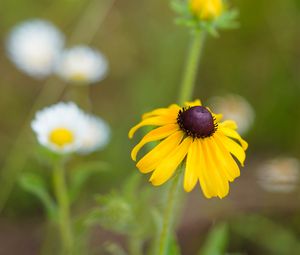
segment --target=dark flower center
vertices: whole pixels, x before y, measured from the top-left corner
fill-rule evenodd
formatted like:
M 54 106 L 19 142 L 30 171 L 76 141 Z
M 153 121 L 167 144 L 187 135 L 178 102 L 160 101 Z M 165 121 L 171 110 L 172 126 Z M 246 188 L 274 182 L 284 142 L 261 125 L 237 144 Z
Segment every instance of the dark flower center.
M 217 124 L 215 124 L 215 120 L 211 113 L 204 107 L 200 106 L 195 106 L 188 108 L 184 108 L 180 110 L 178 115 L 177 122 L 182 130 L 189 136 L 191 136 L 195 138 L 203 138 L 211 136 L 216 130 L 217 128 Z

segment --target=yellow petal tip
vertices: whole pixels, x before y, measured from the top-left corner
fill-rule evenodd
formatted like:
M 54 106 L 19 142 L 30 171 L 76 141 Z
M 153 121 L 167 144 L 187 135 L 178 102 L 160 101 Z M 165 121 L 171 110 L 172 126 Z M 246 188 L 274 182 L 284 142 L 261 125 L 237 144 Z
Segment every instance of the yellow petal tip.
M 161 184 L 157 178 L 152 178 L 152 176 L 149 180 L 150 183 L 154 186 L 160 186 Z
M 184 191 L 188 193 L 192 191 L 194 189 L 189 187 L 184 187 Z
M 133 155 L 133 153 L 131 153 L 131 158 L 135 163 L 136 161 L 136 155 Z
M 130 130 L 128 134 L 129 139 L 132 139 L 134 134 L 131 130 Z

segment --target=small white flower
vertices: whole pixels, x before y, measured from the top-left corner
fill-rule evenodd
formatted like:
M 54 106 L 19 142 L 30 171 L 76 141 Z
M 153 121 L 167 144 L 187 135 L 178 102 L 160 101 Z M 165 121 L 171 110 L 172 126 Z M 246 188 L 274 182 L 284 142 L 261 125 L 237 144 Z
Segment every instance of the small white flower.
M 215 97 L 209 100 L 210 102 L 209 104 L 214 111 L 214 112 L 218 112 L 222 113 L 224 119 L 233 120 L 237 123 L 239 133 L 244 134 L 249 130 L 252 125 L 254 121 L 255 113 L 252 107 L 245 98 L 238 95 L 229 94 L 223 97 Z
M 76 152 L 81 146 L 86 124 L 86 116 L 84 112 L 78 108 L 75 104 L 70 102 L 71 103 L 60 103 L 46 108 L 36 113 L 35 119 L 32 121 L 31 125 L 34 132 L 36 133 L 39 143 L 44 146 L 51 150 L 61 154 L 68 153 Z
M 98 51 L 93 49 L 86 46 L 77 46 L 70 49 L 65 50 L 56 68 L 57 74 L 67 81 L 78 84 L 88 84 L 97 82 L 103 79 L 106 75 L 108 68 L 108 63 L 105 57 Z
M 33 77 L 38 78 L 43 78 L 53 73 L 56 63 L 64 45 L 64 35 L 51 23 L 43 20 L 33 19 L 22 23 L 13 28 L 8 37 L 6 46 L 7 48 L 8 55 L 12 62 L 21 70 Z
M 110 135 L 110 129 L 108 125 L 105 121 L 98 117 L 93 115 L 86 115 L 85 126 L 83 133 L 82 142 L 82 143 L 78 151 L 79 153 L 83 154 L 87 154 L 93 152 L 106 146 L 109 141 Z
M 257 172 L 258 182 L 263 189 L 269 192 L 287 193 L 291 192 L 295 190 L 298 184 L 300 175 L 300 163 L 298 159 L 287 157 L 283 157 L 281 158 L 277 158 L 267 161 L 260 165 Z

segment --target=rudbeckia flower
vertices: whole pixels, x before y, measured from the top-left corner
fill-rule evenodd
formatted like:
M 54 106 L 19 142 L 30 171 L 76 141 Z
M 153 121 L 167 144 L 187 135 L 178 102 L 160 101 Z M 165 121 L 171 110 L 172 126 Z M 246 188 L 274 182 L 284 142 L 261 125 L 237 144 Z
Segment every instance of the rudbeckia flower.
M 173 176 L 176 170 L 182 162 L 185 162 L 184 184 L 183 185 L 186 192 L 190 192 L 196 185 L 198 181 L 206 198 L 216 197 L 223 198 L 229 193 L 229 183 L 241 174 L 235 159 L 243 166 L 246 155 L 245 154 L 248 144 L 240 136 L 236 131 L 237 127 L 234 121 L 227 120 L 221 123 L 222 115 L 214 114 L 207 108 L 201 105 L 200 100 L 186 103 L 184 108 L 174 104 L 166 108 L 159 108 L 142 116 L 142 121 L 131 129 L 128 136 L 132 138 L 135 132 L 140 128 L 144 126 L 158 126 L 157 128 L 149 132 L 134 148 L 131 153 L 132 160 L 136 161 L 137 154 L 144 145 L 150 142 L 159 141 L 157 145 L 137 162 L 137 168 L 143 173 L 148 173 L 153 172 L 151 176 L 150 181 L 153 185 L 158 186 L 163 184 Z

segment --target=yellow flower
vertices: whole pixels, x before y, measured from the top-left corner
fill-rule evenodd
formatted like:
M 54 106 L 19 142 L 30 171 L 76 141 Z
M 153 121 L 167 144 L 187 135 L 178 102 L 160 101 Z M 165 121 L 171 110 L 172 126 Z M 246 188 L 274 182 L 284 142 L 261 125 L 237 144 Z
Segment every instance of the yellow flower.
M 221 15 L 223 10 L 223 4 L 222 0 L 191 0 L 190 2 L 190 6 L 192 13 L 200 19 L 203 20 L 211 20 L 215 19 Z
M 137 162 L 137 168 L 143 173 L 148 173 L 153 172 L 149 182 L 156 186 L 161 185 L 171 178 L 181 162 L 185 160 L 184 188 L 186 192 L 190 192 L 199 181 L 200 185 L 205 196 L 209 198 L 217 196 L 221 198 L 225 197 L 229 191 L 229 181 L 231 182 L 240 175 L 240 170 L 232 155 L 243 165 L 246 156 L 245 151 L 249 145 L 240 136 L 236 131 L 237 127 L 234 121 L 228 120 L 220 123 L 222 115 L 212 113 L 208 108 L 201 106 L 200 100 L 186 103 L 184 108 L 174 104 L 166 108 L 160 108 L 148 113 L 144 114 L 141 122 L 132 128 L 129 133 L 129 138 L 132 138 L 135 132 L 140 128 L 144 126 L 159 126 L 150 132 L 133 148 L 131 155 L 132 159 L 136 161 L 137 154 L 142 147 L 149 142 L 158 141 L 161 142 Z

